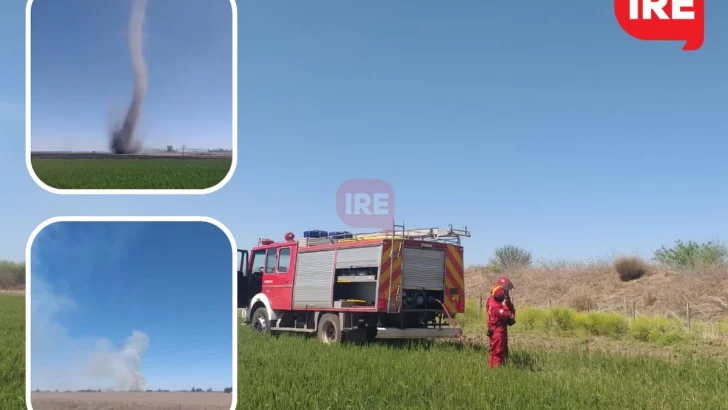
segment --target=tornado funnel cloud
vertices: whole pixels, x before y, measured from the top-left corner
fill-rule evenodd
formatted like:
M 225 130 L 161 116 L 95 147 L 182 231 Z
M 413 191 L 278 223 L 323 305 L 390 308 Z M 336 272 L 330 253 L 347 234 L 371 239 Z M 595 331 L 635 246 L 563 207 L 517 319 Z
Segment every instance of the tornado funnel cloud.
M 146 16 L 147 0 L 132 0 L 132 5 L 129 26 L 129 46 L 134 76 L 134 90 L 130 106 L 121 127 L 116 127 L 111 136 L 111 150 L 117 154 L 133 154 L 141 151 L 141 143 L 135 134 L 136 127 L 141 113 L 142 104 L 147 91 L 148 81 L 147 67 L 144 58 L 142 45 L 144 20 Z

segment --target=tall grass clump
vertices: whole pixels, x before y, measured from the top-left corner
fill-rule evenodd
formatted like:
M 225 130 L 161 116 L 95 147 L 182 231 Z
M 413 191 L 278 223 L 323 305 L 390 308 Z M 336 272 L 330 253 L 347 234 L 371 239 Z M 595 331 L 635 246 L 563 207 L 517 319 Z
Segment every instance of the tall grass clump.
M 728 316 L 727 316 L 718 324 L 718 328 L 720 332 L 726 334 L 724 335 L 728 335 Z
M 525 308 L 518 313 L 517 330 L 524 330 L 556 335 L 583 335 L 606 336 L 614 338 L 622 338 L 626 332 L 628 327 L 627 319 L 621 315 L 601 312 L 578 312 L 572 309 L 558 307 L 549 309 Z
M 690 332 L 681 320 L 657 317 L 638 316 L 634 321 L 621 314 L 602 312 L 579 312 L 570 308 L 558 307 L 548 309 L 536 308 L 525 308 L 517 311 L 517 324 L 513 327 L 513 331 L 535 332 L 558 336 L 602 336 L 620 340 L 631 340 L 665 345 L 669 345 L 692 340 L 698 336 L 698 332 Z M 724 324 L 718 325 L 719 330 L 723 325 L 728 336 L 728 318 Z
M 596 299 L 590 289 L 584 286 L 582 286 L 572 291 L 569 300 L 569 306 L 579 312 L 595 310 L 597 308 Z
M 626 282 L 638 279 L 644 276 L 648 269 L 647 265 L 640 257 L 617 257 L 614 262 L 614 268 L 617 273 L 620 280 Z
M 667 345 L 687 340 L 695 336 L 688 331 L 683 323 L 679 320 L 660 317 L 646 317 L 640 316 L 630 323 L 629 330 L 629 335 L 635 340 Z

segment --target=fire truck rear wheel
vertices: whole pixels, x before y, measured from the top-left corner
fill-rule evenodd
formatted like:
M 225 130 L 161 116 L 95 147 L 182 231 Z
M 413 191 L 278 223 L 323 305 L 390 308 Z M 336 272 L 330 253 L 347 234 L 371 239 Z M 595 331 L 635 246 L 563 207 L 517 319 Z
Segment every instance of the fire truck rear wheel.
M 253 315 L 251 319 L 251 323 L 253 331 L 259 333 L 268 333 L 270 328 L 269 324 L 267 308 L 261 307 L 254 311 Z
M 318 329 L 318 338 L 323 342 L 328 344 L 339 343 L 342 338 L 342 333 L 339 319 L 339 315 L 328 313 L 322 316 L 319 322 Z

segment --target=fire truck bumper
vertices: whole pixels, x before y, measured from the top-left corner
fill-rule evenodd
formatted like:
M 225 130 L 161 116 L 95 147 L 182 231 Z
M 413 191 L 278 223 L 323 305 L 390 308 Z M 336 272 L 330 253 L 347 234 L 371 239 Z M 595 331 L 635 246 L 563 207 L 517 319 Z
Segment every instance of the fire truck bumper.
M 461 329 L 446 328 L 438 329 L 429 328 L 425 329 L 415 328 L 406 329 L 392 328 L 388 328 L 378 327 L 377 332 L 376 339 L 423 339 L 446 338 L 454 338 L 458 336 L 458 332 L 462 333 Z

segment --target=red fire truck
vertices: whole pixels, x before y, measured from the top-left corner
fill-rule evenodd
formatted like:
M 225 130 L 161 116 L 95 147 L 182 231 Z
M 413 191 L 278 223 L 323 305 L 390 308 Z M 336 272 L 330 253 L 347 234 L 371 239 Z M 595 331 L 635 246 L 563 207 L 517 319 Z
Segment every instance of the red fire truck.
M 426 229 L 405 230 L 403 225 L 394 225 L 391 231 L 361 234 L 308 231 L 302 239 L 296 239 L 292 233 L 287 233 L 283 241 L 263 239 L 250 251 L 239 249 L 238 306 L 244 322 L 257 332 L 299 332 L 315 334 L 325 343 L 336 343 L 343 340 L 361 342 L 375 339 L 420 339 L 457 337 L 461 332 L 446 320 L 464 312 L 464 272 L 462 238 L 471 236 L 468 230 L 430 228 Z

